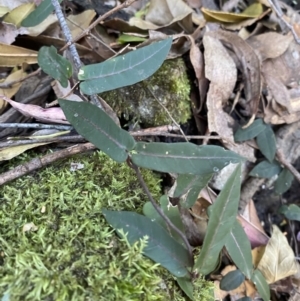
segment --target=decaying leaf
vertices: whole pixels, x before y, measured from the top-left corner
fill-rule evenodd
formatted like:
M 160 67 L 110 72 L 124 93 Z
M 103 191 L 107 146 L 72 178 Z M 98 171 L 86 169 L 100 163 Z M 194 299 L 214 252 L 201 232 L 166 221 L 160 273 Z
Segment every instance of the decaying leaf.
M 181 27 L 183 27 L 187 33 L 193 33 L 192 16 L 193 10 L 184 1 L 180 0 L 152 0 L 147 14 L 144 20 L 140 18 L 134 17 L 130 19 L 129 23 L 131 26 L 135 26 L 144 30 L 154 30 L 165 27 L 175 24 L 179 29 L 180 27 L 175 23 L 180 23 Z M 181 30 L 177 30 L 180 32 Z
M 256 35 L 252 36 L 248 39 L 247 38 L 247 43 L 252 47 L 256 54 L 260 57 L 261 61 L 263 61 L 267 59 L 279 57 L 281 55 L 286 51 L 293 39 L 293 37 L 291 34 L 285 35 L 280 34 L 275 32 L 269 32 L 260 35 Z M 272 45 L 272 47 L 269 46 Z
M 265 81 L 265 85 L 270 93 L 267 98 L 268 102 L 265 112 L 265 121 L 273 124 L 292 123 L 299 120 L 300 102 L 300 87 L 299 83 L 300 79 L 299 72 L 300 65 L 299 61 L 300 51 L 300 46 L 295 41 L 291 41 L 288 46 L 287 50 L 281 55 L 273 59 L 269 59 L 263 62 L 262 74 Z
M 210 32 L 209 35 L 218 39 L 233 51 L 237 57 L 239 61 L 238 67 L 243 74 L 243 82 L 245 86 L 244 90 L 245 92 L 245 97 L 247 102 L 250 106 L 249 116 L 255 115 L 257 113 L 259 101 L 260 100 L 261 88 L 260 62 L 257 56 L 252 48 L 241 38 L 237 35 L 233 33 L 219 30 L 220 31 Z
M 21 69 L 11 73 L 2 83 L 9 83 L 15 81 L 21 80 L 23 78 L 28 74 Z M 20 82 L 15 84 L 10 88 L 8 89 L 4 89 L 0 88 L 0 95 L 4 95 L 9 98 L 13 97 L 17 92 L 21 86 L 21 84 Z M 3 109 L 5 109 L 7 102 L 0 98 L 0 114 L 2 113 Z
M 297 273 L 297 264 L 295 260 L 295 255 L 293 251 L 289 245 L 286 238 L 276 225 L 273 225 L 273 232 L 271 237 L 267 245 L 263 256 L 258 265 L 258 268 L 264 276 L 268 283 L 273 283 L 279 280 L 295 274 Z
M 204 55 L 205 61 L 205 75 L 210 81 L 209 89 L 206 102 L 208 110 L 208 125 L 209 131 L 218 133 L 224 140 L 224 145 L 234 151 L 245 157 L 251 161 L 255 161 L 254 150 L 245 144 L 238 145 L 234 143 L 233 132 L 233 127 L 234 121 L 232 117 L 223 110 L 223 106 L 228 100 L 235 86 L 237 78 L 237 69 L 235 63 L 222 44 L 219 39 L 219 36 L 215 37 L 215 32 L 206 34 L 203 38 L 203 42 L 205 49 Z
M 37 52 L 29 49 L 18 47 L 19 46 L 8 45 L 0 43 L 0 66 L 3 67 L 13 67 L 22 65 L 23 63 L 32 64 L 36 64 L 37 62 Z
M 34 118 L 40 121 L 57 123 L 69 124 L 61 108 L 49 108 L 45 109 L 39 106 L 35 105 L 18 103 L 4 96 L 0 96 L 1 97 L 17 110 L 25 116 Z

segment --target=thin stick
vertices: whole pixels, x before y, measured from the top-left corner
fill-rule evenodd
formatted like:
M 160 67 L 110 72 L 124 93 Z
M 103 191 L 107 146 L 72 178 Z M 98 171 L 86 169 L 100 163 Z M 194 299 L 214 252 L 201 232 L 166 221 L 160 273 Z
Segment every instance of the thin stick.
M 127 162 L 128 162 L 129 166 L 134 170 L 141 185 L 149 199 L 151 203 L 157 212 L 163 219 L 167 225 L 177 233 L 181 238 L 186 246 L 189 253 L 192 264 L 193 264 L 193 256 L 192 249 L 187 239 L 185 234 L 177 228 L 165 214 L 163 211 L 157 204 L 153 198 L 145 182 L 139 169 L 137 165 L 134 164 L 130 158 L 129 158 Z
M 294 29 L 294 28 L 290 23 L 285 20 L 284 15 L 280 6 L 277 0 L 268 0 L 269 3 L 272 8 L 283 23 L 289 28 L 293 35 L 295 40 L 299 45 L 300 43 L 300 39 L 298 35 Z
M 29 123 L 0 123 L 0 128 L 25 128 L 44 129 L 51 129 L 64 130 L 68 131 L 73 129 L 73 126 L 62 125 L 48 124 Z
M 21 176 L 28 174 L 33 171 L 37 170 L 44 167 L 57 160 L 62 158 L 66 158 L 76 154 L 85 152 L 96 149 L 94 145 L 90 143 L 84 143 L 86 144 L 77 145 L 49 154 L 40 158 L 35 158 L 28 162 L 18 166 L 11 170 L 0 175 L 0 186 Z
M 72 39 L 72 36 L 67 24 L 63 13 L 61 9 L 60 3 L 56 0 L 51 0 L 52 4 L 53 5 L 55 9 L 55 13 L 57 17 L 61 27 L 66 40 L 68 44 L 68 47 L 72 56 L 77 75 L 81 66 L 81 61 L 75 45 L 71 43 Z
M 75 68 L 76 72 L 77 75 L 82 64 L 79 55 L 76 48 L 75 44 L 72 43 L 72 36 L 67 24 L 65 18 L 58 0 L 51 0 L 53 5 L 55 9 L 55 13 L 57 17 L 68 45 L 69 50 L 73 60 L 73 64 Z M 98 95 L 91 95 L 90 99 L 91 99 L 92 104 L 93 103 L 100 108 L 103 109 L 101 104 L 97 96 Z
M 73 143 L 81 143 L 86 142 L 85 138 L 79 135 L 73 135 L 71 136 L 60 136 L 52 138 L 38 139 L 34 139 L 12 140 L 5 142 L 0 142 L 0 149 L 7 148 L 15 147 L 16 146 L 32 144 L 41 143 L 60 143 L 64 142 Z
M 101 16 L 100 16 L 87 28 L 77 36 L 73 39 L 70 41 L 66 41 L 68 42 L 65 46 L 60 49 L 61 51 L 64 50 L 71 45 L 71 44 L 76 42 L 85 36 L 88 35 L 91 30 L 92 29 L 102 21 L 104 20 L 111 15 L 124 8 L 129 6 L 137 0 L 129 0 L 125 1 L 121 4 L 115 7 L 106 13 Z M 53 1 L 55 0 L 51 0 Z
M 300 183 L 300 175 L 299 173 L 290 162 L 287 161 L 282 151 L 278 149 L 276 153 L 277 158 L 279 162 L 283 165 L 293 174 L 299 183 Z

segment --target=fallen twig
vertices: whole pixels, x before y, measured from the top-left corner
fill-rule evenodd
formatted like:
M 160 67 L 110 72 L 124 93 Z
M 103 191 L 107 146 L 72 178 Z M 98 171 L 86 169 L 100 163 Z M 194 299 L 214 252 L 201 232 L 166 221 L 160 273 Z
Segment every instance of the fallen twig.
M 87 152 L 87 151 L 97 149 L 94 145 L 90 143 L 84 143 L 86 144 L 77 145 L 49 154 L 39 158 L 39 157 L 35 158 L 28 162 L 18 166 L 10 171 L 0 174 L 0 186 L 8 182 L 16 179 L 31 172 L 39 169 L 59 159 L 66 158 L 76 154 Z

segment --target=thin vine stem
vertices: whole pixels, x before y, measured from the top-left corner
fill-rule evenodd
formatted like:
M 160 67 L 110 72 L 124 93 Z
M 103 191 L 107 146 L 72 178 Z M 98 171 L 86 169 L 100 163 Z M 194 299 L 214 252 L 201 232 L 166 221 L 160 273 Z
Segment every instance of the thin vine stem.
M 129 165 L 135 172 L 140 183 L 140 184 L 145 192 L 154 208 L 157 212 L 163 219 L 168 226 L 172 229 L 180 236 L 184 243 L 188 251 L 192 264 L 194 264 L 192 249 L 189 243 L 185 234 L 174 225 L 170 219 L 166 216 L 164 212 L 158 205 L 153 198 L 152 195 L 147 186 L 140 171 L 138 166 L 132 162 L 131 158 L 129 157 L 127 161 Z

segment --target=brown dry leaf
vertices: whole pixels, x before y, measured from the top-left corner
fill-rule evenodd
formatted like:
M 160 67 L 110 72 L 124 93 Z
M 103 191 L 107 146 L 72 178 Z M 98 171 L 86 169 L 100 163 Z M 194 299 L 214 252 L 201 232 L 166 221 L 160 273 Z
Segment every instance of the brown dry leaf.
M 235 23 L 237 23 L 243 21 L 250 18 L 256 18 L 260 16 L 263 12 L 263 9 L 261 4 L 259 3 L 255 3 L 251 5 L 243 12 L 241 13 L 233 13 L 221 11 L 216 11 L 205 8 L 203 6 L 201 10 L 207 22 L 213 22 Z
M 99 25 L 98 26 L 92 29 L 91 32 L 96 38 L 96 39 L 90 36 L 88 36 L 84 37 L 84 43 L 88 45 L 89 48 L 93 49 L 93 53 L 94 52 L 98 55 L 103 59 L 105 60 L 110 58 L 116 54 L 116 52 L 109 46 L 111 43 L 115 43 L 115 38 L 113 38 L 109 35 L 107 33 L 104 27 L 103 27 Z
M 263 34 L 251 36 L 248 40 L 247 38 L 247 43 L 253 48 L 256 53 L 261 59 L 261 61 L 263 61 L 270 58 L 274 58 L 278 57 L 284 53 L 287 49 L 292 41 L 293 41 L 293 37 L 292 34 L 284 35 L 274 32 L 269 32 Z
M 38 37 L 28 36 L 24 37 L 24 41 L 28 43 L 35 43 L 36 46 L 49 46 L 53 45 L 53 46 L 58 48 L 62 48 L 65 44 L 66 43 L 64 39 L 57 38 L 50 36 L 42 35 L 36 36 Z M 91 49 L 88 48 L 80 44 L 76 43 L 75 44 L 76 48 L 78 52 L 81 57 L 85 57 L 91 53 Z M 0 63 L 1 61 L 1 52 L 0 54 Z M 1 43 L 0 45 L 0 50 L 1 48 Z
M 231 296 L 231 300 L 237 300 L 246 296 L 248 296 L 252 298 L 254 298 L 257 292 L 255 287 L 253 283 L 249 280 L 245 280 L 240 286 L 233 290 L 228 292 L 220 289 L 220 283 L 219 281 L 215 281 L 215 298 L 216 296 L 220 299 L 224 299 L 224 298 L 229 295 Z M 221 271 L 221 275 L 225 276 L 227 274 L 232 271 L 236 270 L 236 267 L 232 265 L 228 265 Z
M 233 33 L 219 30 L 220 31 L 210 32 L 209 35 L 219 40 L 227 46 L 225 47 L 230 47 L 234 52 L 239 60 L 239 64 L 238 68 L 240 68 L 243 74 L 244 79 L 245 91 L 245 96 L 246 100 L 250 107 L 249 117 L 255 115 L 257 112 L 259 102 L 261 93 L 261 87 L 260 62 L 257 56 L 252 48 L 241 38 L 237 35 Z
M 77 15 L 70 15 L 67 19 L 67 23 L 70 30 L 73 38 L 82 33 L 90 24 L 96 15 L 96 12 L 93 10 L 87 10 Z
M 21 69 L 14 72 L 13 72 L 3 81 L 0 83 L 9 83 L 13 81 L 21 80 L 23 78 L 28 74 Z M 11 88 L 7 89 L 4 89 L 0 88 L 0 95 L 4 95 L 9 98 L 13 97 L 17 92 L 21 86 L 23 84 L 21 82 L 14 84 Z M 0 114 L 2 113 L 5 108 L 7 104 L 8 103 L 1 98 L 0 99 Z
M 24 104 L 16 102 L 6 97 L 1 96 L 5 101 L 9 102 L 12 107 L 13 107 L 25 116 L 34 118 L 38 120 L 43 122 L 58 123 L 69 124 L 61 108 L 49 108 L 45 109 L 39 106 L 30 104 Z
M 65 98 L 72 101 L 83 101 L 78 95 L 74 94 L 71 88 L 70 83 L 71 82 L 68 82 L 68 86 L 66 88 L 62 87 L 58 80 L 54 80 L 51 85 L 54 91 L 57 98 Z
M 198 86 L 200 98 L 200 103 L 197 109 L 199 111 L 201 111 L 201 109 L 204 103 L 208 86 L 208 81 L 206 77 L 205 78 L 204 65 L 204 60 L 203 55 L 199 48 L 195 43 L 195 41 L 193 37 L 192 36 L 188 36 L 191 42 L 190 55 L 190 60 L 193 66 L 197 80 L 198 80 Z
M 258 17 L 256 18 L 247 19 L 238 23 L 230 24 L 224 24 L 221 26 L 225 29 L 227 29 L 230 31 L 242 30 L 252 25 L 263 18 L 271 12 L 271 10 L 269 9 L 265 11 Z M 240 34 L 239 35 L 240 37 Z
M 266 246 L 261 246 L 257 247 L 253 249 L 252 250 L 252 259 L 253 265 L 255 269 L 259 266 L 258 265 L 262 258 L 265 252 Z
M 276 125 L 281 124 L 288 123 L 286 124 L 291 124 L 300 120 L 300 114 L 298 113 L 289 114 L 286 110 L 282 116 L 281 116 L 276 113 L 272 108 L 268 107 L 269 108 L 265 108 L 264 113 L 264 122 L 267 123 Z
M 273 232 L 271 237 L 266 247 L 264 255 L 259 263 L 258 268 L 262 273 L 269 284 L 292 275 L 296 274 L 298 270 L 297 268 L 297 264 L 295 260 L 295 255 L 293 251 L 289 245 L 286 238 L 276 225 L 273 225 Z
M 205 62 L 205 72 L 206 78 L 210 80 L 209 89 L 207 95 L 208 121 L 208 125 L 209 131 L 218 133 L 224 140 L 224 145 L 231 150 L 236 152 L 253 162 L 255 161 L 254 150 L 245 144 L 234 144 L 233 129 L 234 120 L 230 115 L 223 111 L 223 104 L 227 102 L 230 97 L 235 85 L 237 77 L 237 71 L 235 63 L 221 42 L 210 33 L 204 35 L 203 39 L 203 43 L 205 50 L 204 54 Z
M 253 201 L 252 198 L 245 208 L 243 215 L 239 216 L 238 218 L 243 227 L 246 234 L 249 239 L 252 248 L 266 245 L 268 242 L 269 238 L 266 234 L 262 226 L 258 217 L 257 212 Z
M 132 26 L 135 26 L 144 30 L 157 30 L 157 29 L 169 26 L 178 22 L 180 22 L 180 26 L 178 26 L 179 33 L 183 29 L 188 33 L 193 33 L 192 15 L 193 11 L 183 0 L 151 0 L 149 9 L 144 20 L 140 18 L 134 17 L 129 20 L 129 24 Z
M 30 149 L 43 145 L 49 144 L 49 143 L 46 142 L 42 143 L 37 143 L 27 144 L 9 147 L 0 149 L 0 161 L 10 160 L 11 159 L 18 156 L 19 155 Z
M 4 19 L 4 22 L 13 24 L 17 27 L 19 27 L 20 26 L 22 21 L 35 9 L 35 4 L 33 3 L 29 3 L 18 6 L 11 11 L 9 13 Z
M 13 67 L 22 65 L 24 63 L 30 64 L 34 64 L 37 63 L 37 52 L 29 49 L 24 48 L 11 45 L 7 45 L 0 43 L 0 66 L 3 67 Z
M 292 40 L 287 49 L 282 55 L 276 58 L 267 60 L 263 62 L 262 74 L 265 81 L 265 85 L 269 93 L 268 98 L 268 105 L 265 110 L 265 114 L 264 119 L 274 124 L 287 123 L 291 123 L 299 120 L 300 102 L 300 76 L 299 72 L 300 64 L 299 60 L 300 54 L 300 47 L 296 42 Z

